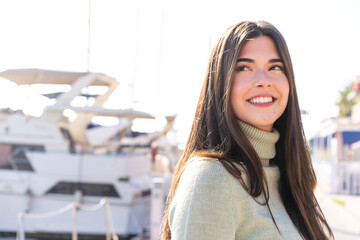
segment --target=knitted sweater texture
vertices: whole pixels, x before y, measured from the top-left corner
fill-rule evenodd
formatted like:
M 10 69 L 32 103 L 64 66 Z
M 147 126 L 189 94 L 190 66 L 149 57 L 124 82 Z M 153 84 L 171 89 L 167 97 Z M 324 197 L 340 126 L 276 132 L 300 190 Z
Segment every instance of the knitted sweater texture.
M 169 218 L 169 222 L 172 240 L 237 240 L 241 239 L 254 240 L 274 240 L 278 239 L 301 240 L 302 238 L 287 213 L 281 199 L 278 188 L 280 173 L 278 167 L 269 165 L 269 160 L 275 156 L 275 144 L 279 137 L 279 133 L 275 129 L 271 133 L 260 130 L 240 121 L 242 129 L 249 139 L 262 162 L 269 189 L 269 205 L 277 225 L 281 233 L 279 232 L 274 224 L 269 211 L 266 205 L 261 205 L 254 200 L 245 190 L 237 179 L 232 176 L 221 164 L 217 159 L 200 158 L 196 157 L 190 160 L 184 171 L 180 181 L 175 195 L 170 206 Z M 264 202 L 264 196 L 257 197 L 258 202 Z

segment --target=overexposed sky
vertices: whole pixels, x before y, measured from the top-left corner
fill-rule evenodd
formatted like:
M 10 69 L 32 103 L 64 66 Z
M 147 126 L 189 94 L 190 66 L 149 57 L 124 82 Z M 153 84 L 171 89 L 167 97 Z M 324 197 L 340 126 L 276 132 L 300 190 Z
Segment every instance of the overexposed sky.
M 204 1 L 184 0 L 180 1 L 170 0 L 139 0 L 135 1 L 111 0 L 92 0 L 90 6 L 90 50 L 89 67 L 90 71 L 102 72 L 116 78 L 121 84 L 116 96 L 110 100 L 109 106 L 113 108 L 131 106 L 148 111 L 159 116 L 178 113 L 178 123 L 182 134 L 186 136 L 193 116 L 197 100 L 205 73 L 207 62 L 211 48 L 227 27 L 244 20 L 265 20 L 274 24 L 282 33 L 287 41 L 294 66 L 298 94 L 301 108 L 309 112 L 306 120 L 309 129 L 314 130 L 316 123 L 323 119 L 337 114 L 335 103 L 340 91 L 360 73 L 360 1 L 354 0 L 322 1 L 258 0 L 246 1 L 240 0 Z M 1 0 L 0 5 L 0 71 L 12 68 L 40 68 L 73 71 L 87 71 L 88 61 L 88 24 L 89 0 Z M 4 101 L 9 98 L 0 97 L 0 106 L 4 106 Z M 1 92 L 5 91 L 5 87 L 1 87 Z

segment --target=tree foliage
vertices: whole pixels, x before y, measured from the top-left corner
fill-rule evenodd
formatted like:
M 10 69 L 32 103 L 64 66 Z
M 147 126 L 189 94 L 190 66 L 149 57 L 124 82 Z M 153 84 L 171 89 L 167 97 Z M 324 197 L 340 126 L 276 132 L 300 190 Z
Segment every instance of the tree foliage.
M 352 93 L 352 84 L 349 84 L 351 85 L 345 87 L 344 90 L 340 91 L 340 95 L 336 103 L 336 104 L 339 108 L 338 118 L 339 117 L 350 117 L 351 115 L 351 111 L 352 107 L 356 102 L 356 101 L 355 97 L 348 98 L 351 91 Z

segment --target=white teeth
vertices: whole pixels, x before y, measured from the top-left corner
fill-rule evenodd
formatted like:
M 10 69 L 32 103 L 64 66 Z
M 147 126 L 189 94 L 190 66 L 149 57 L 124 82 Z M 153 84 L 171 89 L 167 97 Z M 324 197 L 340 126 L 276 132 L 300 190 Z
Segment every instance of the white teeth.
M 273 101 L 273 98 L 271 97 L 257 97 L 255 98 L 251 98 L 249 101 L 249 102 L 254 103 L 268 103 Z

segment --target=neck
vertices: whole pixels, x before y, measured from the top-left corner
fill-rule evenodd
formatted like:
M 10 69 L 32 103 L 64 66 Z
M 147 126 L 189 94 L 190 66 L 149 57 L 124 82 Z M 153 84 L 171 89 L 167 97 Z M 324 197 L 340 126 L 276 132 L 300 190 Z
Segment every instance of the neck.
M 276 154 L 276 150 L 275 145 L 278 140 L 280 136 L 278 131 L 277 130 L 273 128 L 272 132 L 270 132 L 264 131 L 254 127 L 251 125 L 239 119 L 239 123 L 244 133 L 248 138 L 254 149 L 258 155 L 260 160 L 264 167 L 265 166 L 269 166 L 269 163 L 270 159 L 274 158 Z

